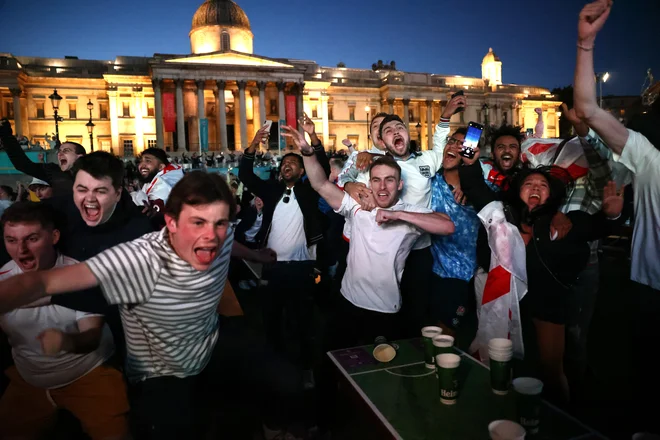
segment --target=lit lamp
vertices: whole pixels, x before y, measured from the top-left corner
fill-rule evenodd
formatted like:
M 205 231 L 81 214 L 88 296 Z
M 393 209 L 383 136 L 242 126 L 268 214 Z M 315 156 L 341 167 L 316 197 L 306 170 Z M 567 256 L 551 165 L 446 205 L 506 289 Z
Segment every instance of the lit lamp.
M 600 106 L 602 109 L 603 105 L 603 83 L 607 82 L 609 80 L 610 76 L 609 72 L 607 72 L 603 73 L 597 74 L 597 80 L 599 84 L 600 98 Z
M 419 141 L 418 148 L 420 152 L 422 149 L 422 141 L 421 130 L 422 126 L 420 122 L 418 120 L 418 122 L 415 127 L 416 127 L 418 134 L 418 143 Z
M 369 105 L 366 105 L 364 109 L 367 116 L 367 150 L 371 149 L 370 140 L 370 113 L 371 109 Z
M 61 119 L 58 115 L 58 111 L 59 107 L 62 97 L 58 94 L 56 89 L 54 89 L 54 93 L 49 96 L 54 111 L 55 129 L 56 130 L 55 135 L 55 148 L 58 149 L 61 144 L 59 138 L 59 132 L 58 123 Z
M 90 143 L 91 151 L 92 153 L 94 151 L 93 142 L 93 132 L 95 125 L 92 121 L 92 111 L 94 106 L 90 98 L 87 104 L 87 108 L 89 111 L 89 120 L 85 127 L 87 127 L 90 139 Z

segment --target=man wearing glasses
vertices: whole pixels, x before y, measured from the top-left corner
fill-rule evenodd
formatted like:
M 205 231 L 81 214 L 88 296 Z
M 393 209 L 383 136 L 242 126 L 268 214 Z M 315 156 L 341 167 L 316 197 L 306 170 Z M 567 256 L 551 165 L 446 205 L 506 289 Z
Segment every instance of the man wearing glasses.
M 255 151 L 260 143 L 266 143 L 270 132 L 269 126 L 265 125 L 257 133 L 241 160 L 238 177 L 252 193 L 263 200 L 263 215 L 262 226 L 255 240 L 260 246 L 272 249 L 277 253 L 277 262 L 269 267 L 264 268 L 263 276 L 268 282 L 268 292 L 265 296 L 264 321 L 269 342 L 285 352 L 286 345 L 282 332 L 282 318 L 285 310 L 288 317 L 295 325 L 296 338 L 300 348 L 299 364 L 306 371 L 312 370 L 313 338 L 311 327 L 313 316 L 313 300 L 312 295 L 315 285 L 314 271 L 317 254 L 317 244 L 323 239 L 322 215 L 318 208 L 319 195 L 303 177 L 305 172 L 302 157 L 294 152 L 284 155 L 280 167 L 278 181 L 265 181 L 256 176 L 253 170 Z M 309 136 L 317 158 L 328 178 L 330 171 L 329 160 L 315 131 L 314 122 L 305 115 L 299 122 Z
M 76 160 L 80 157 L 87 154 L 83 146 L 74 142 L 66 142 L 61 145 L 57 154 L 58 160 L 58 164 L 48 163 L 36 163 L 31 160 L 22 149 L 17 140 L 12 134 L 11 125 L 7 119 L 0 120 L 0 139 L 10 160 L 16 169 L 25 174 L 44 181 L 48 183 L 53 189 L 53 193 L 55 196 L 71 194 L 74 179 L 71 170 Z

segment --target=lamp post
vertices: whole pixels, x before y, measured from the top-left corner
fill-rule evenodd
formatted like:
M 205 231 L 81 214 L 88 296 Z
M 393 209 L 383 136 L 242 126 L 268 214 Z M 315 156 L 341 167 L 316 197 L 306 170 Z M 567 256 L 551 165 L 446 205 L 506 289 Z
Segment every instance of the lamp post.
M 422 139 L 421 130 L 422 126 L 420 122 L 418 120 L 418 122 L 415 127 L 416 127 L 418 135 L 418 151 L 421 151 L 422 149 Z
M 87 127 L 90 139 L 90 143 L 91 151 L 92 153 L 94 151 L 93 140 L 93 132 L 95 125 L 92 121 L 92 111 L 94 106 L 90 98 L 87 104 L 87 108 L 89 111 L 89 120 L 85 127 Z
M 606 73 L 601 73 L 597 74 L 597 80 L 599 84 L 600 100 L 599 99 L 601 109 L 603 106 L 603 83 L 607 82 L 610 76 L 609 72 L 604 72 Z
M 62 97 L 58 94 L 56 89 L 54 89 L 54 93 L 49 96 L 54 111 L 55 129 L 56 130 L 55 135 L 55 148 L 58 149 L 61 144 L 59 137 L 59 133 L 58 122 L 62 119 L 58 115 L 59 104 L 62 99 Z
M 482 106 L 482 110 L 484 114 L 484 135 L 487 137 L 489 133 L 489 112 L 490 106 L 486 103 Z
M 371 149 L 370 140 L 370 113 L 371 109 L 369 105 L 366 105 L 364 109 L 367 117 L 367 146 L 366 150 L 370 150 Z

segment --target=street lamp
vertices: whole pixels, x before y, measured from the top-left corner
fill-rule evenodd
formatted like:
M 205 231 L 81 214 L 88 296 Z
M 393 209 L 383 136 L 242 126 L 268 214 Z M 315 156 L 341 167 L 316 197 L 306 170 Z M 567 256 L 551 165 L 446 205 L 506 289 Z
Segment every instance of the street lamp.
M 90 143 L 91 151 L 92 153 L 94 151 L 93 142 L 93 132 L 95 125 L 92 121 L 92 111 L 94 106 L 90 98 L 87 104 L 87 108 L 89 111 L 89 120 L 85 127 L 87 127 L 90 139 Z
M 421 130 L 422 126 L 420 122 L 418 120 L 418 122 L 415 127 L 416 127 L 418 134 L 418 151 L 421 151 L 422 149 L 422 139 Z
M 369 105 L 366 105 L 364 109 L 367 116 L 367 150 L 371 149 L 370 140 L 370 113 L 371 109 Z
M 609 80 L 610 76 L 609 72 L 607 72 L 603 73 L 597 74 L 597 81 L 599 82 L 600 96 L 600 106 L 602 109 L 603 105 L 603 92 L 602 87 L 603 89 L 603 83 L 607 82 Z
M 56 131 L 55 148 L 58 149 L 61 144 L 59 137 L 59 133 L 58 122 L 62 119 L 58 115 L 59 104 L 62 99 L 62 97 L 58 94 L 56 89 L 54 89 L 54 93 L 49 96 L 54 112 L 55 127 Z

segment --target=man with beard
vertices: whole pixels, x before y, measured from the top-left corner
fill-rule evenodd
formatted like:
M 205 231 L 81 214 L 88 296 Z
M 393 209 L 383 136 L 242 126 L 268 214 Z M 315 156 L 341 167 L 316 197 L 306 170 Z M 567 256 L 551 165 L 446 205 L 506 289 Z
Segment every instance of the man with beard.
M 313 309 L 314 271 L 317 255 L 317 245 L 323 238 L 322 215 L 318 208 L 319 196 L 308 181 L 303 181 L 304 169 L 302 157 L 294 152 L 284 155 L 280 164 L 279 181 L 264 181 L 254 174 L 255 151 L 259 144 L 267 141 L 270 132 L 265 124 L 257 133 L 241 160 L 239 171 L 239 178 L 248 190 L 264 201 L 262 226 L 254 240 L 277 252 L 277 262 L 264 270 L 263 276 L 268 282 L 264 320 L 268 337 L 273 345 L 284 352 L 286 345 L 282 333 L 282 320 L 285 309 L 288 318 L 296 324 L 296 337 L 300 346 L 300 363 L 305 370 L 311 370 L 313 351 L 313 336 L 312 331 Z M 327 178 L 330 173 L 329 160 L 315 131 L 314 123 L 305 115 L 300 122 L 304 130 L 310 137 L 315 153 L 325 172 Z
M 183 172 L 182 167 L 169 162 L 167 155 L 163 149 L 152 147 L 143 151 L 141 155 L 138 167 L 138 172 L 143 186 L 140 190 L 130 193 L 134 203 L 139 206 L 149 205 L 159 212 L 163 209 L 172 188 L 183 176 Z
M 72 190 L 72 184 L 74 179 L 71 171 L 73 166 L 77 159 L 86 154 L 84 147 L 77 143 L 68 141 L 62 144 L 57 152 L 58 164 L 48 163 L 36 163 L 30 160 L 19 144 L 17 139 L 12 134 L 11 125 L 7 119 L 0 120 L 0 139 L 10 160 L 16 169 L 23 173 L 46 182 L 52 187 L 54 196 L 70 194 Z

